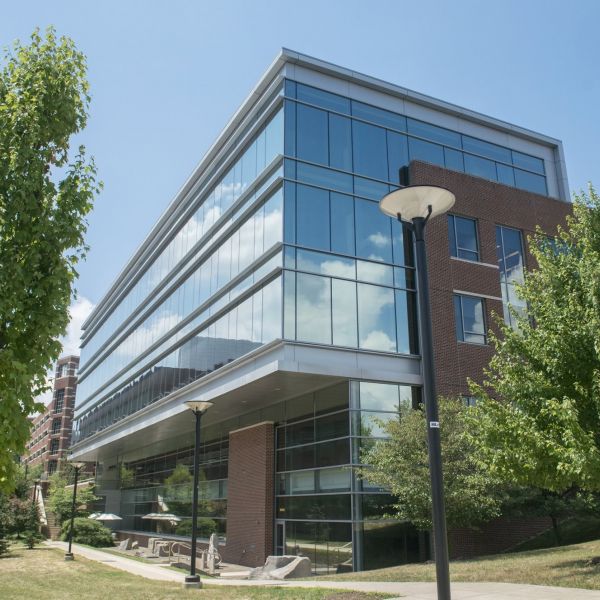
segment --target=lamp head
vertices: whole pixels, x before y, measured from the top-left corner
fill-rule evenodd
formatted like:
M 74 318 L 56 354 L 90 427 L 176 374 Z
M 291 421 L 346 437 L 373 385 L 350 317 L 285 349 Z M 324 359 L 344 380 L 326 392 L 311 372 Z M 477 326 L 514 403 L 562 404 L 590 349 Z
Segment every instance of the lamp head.
M 202 414 L 214 405 L 212 402 L 206 401 L 191 400 L 185 402 L 186 406 L 195 413 L 200 413 Z
M 69 461 L 69 464 L 76 469 L 80 469 L 85 466 L 85 462 L 71 461 Z
M 415 185 L 405 187 L 394 191 L 384 196 L 379 205 L 382 212 L 389 216 L 411 222 L 416 218 L 426 218 L 429 213 L 429 207 L 431 207 L 431 218 L 447 212 L 454 205 L 455 195 L 447 189 L 437 186 Z

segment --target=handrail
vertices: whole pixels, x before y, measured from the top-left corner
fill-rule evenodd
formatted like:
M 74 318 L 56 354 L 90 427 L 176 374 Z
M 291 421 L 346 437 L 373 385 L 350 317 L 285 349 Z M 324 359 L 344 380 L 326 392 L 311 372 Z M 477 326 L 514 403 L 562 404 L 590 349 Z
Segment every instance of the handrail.
M 173 549 L 176 547 L 174 546 L 183 547 L 191 551 L 191 544 L 190 544 L 183 542 L 175 542 L 170 545 L 169 552 L 169 563 L 171 563 L 174 556 L 174 554 Z M 180 551 L 176 553 L 178 562 L 182 556 Z

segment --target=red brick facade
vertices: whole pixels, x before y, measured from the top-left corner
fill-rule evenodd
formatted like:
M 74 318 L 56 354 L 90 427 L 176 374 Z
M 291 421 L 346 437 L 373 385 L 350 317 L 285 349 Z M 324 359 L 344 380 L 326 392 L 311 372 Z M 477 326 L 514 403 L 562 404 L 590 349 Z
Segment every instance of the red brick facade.
M 227 514 L 227 545 L 223 552 L 223 557 L 225 561 L 246 566 L 254 567 L 262 565 L 273 550 L 274 496 L 274 423 L 264 422 L 256 425 L 230 432 L 229 439 L 228 491 Z
M 552 524 L 549 517 L 525 517 L 512 519 L 499 518 L 485 524 L 479 529 L 457 529 L 449 532 L 449 550 L 451 559 L 467 559 L 486 554 L 492 554 L 501 553 L 515 547 L 519 543 L 536 536 L 550 528 Z
M 33 466 L 41 464 L 43 468 L 43 473 L 50 474 L 58 468 L 62 460 L 66 459 L 67 452 L 70 447 L 73 415 L 77 382 L 77 371 L 79 363 L 79 356 L 67 356 L 61 358 L 57 361 L 52 400 L 43 412 L 35 417 L 32 422 L 31 438 L 27 446 L 27 456 L 23 459 L 26 464 Z
M 572 211 L 568 203 L 420 162 L 412 162 L 410 168 L 410 183 L 438 185 L 449 189 L 456 194 L 456 202 L 451 213 L 476 219 L 479 240 L 480 262 L 471 262 L 449 257 L 448 219 L 440 217 L 432 220 L 427 227 L 427 243 L 435 358 L 438 393 L 442 395 L 468 395 L 467 377 L 479 381 L 492 355 L 492 347 L 459 342 L 456 338 L 453 303 L 453 291 L 462 291 L 481 296 L 485 298 L 486 322 L 489 329 L 494 323 L 493 313 L 503 316 L 495 234 L 496 225 L 502 225 L 521 230 L 525 247 L 526 268 L 534 267 L 534 260 L 529 251 L 528 236 L 534 232 L 537 226 L 550 235 L 555 234 L 557 224 L 564 224 L 566 216 Z

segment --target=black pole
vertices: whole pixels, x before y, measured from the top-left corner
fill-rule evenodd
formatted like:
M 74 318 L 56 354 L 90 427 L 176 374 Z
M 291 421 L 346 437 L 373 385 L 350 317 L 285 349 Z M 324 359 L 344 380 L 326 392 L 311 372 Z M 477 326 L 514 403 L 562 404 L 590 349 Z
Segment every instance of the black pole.
M 444 499 L 439 419 L 435 380 L 435 368 L 434 364 L 427 262 L 424 232 L 427 218 L 413 218 L 413 230 L 415 235 L 416 255 L 416 266 L 418 285 L 419 318 L 423 380 L 423 392 L 426 411 L 432 503 L 432 512 L 438 600 L 450 600 L 451 596 L 450 589 L 449 562 Z
M 72 547 L 72 542 L 74 526 L 74 521 L 76 506 L 76 496 L 78 479 L 79 471 L 79 467 L 74 467 L 75 473 L 74 486 L 73 490 L 72 505 L 69 535 L 68 546 L 68 550 L 65 556 L 65 560 L 73 560 Z
M 200 586 L 200 577 L 196 573 L 196 551 L 197 529 L 197 515 L 198 493 L 199 467 L 200 434 L 202 411 L 198 410 L 194 410 L 196 420 L 195 425 L 195 438 L 194 461 L 193 492 L 192 517 L 191 550 L 191 554 L 190 575 L 185 577 L 185 583 L 195 586 Z

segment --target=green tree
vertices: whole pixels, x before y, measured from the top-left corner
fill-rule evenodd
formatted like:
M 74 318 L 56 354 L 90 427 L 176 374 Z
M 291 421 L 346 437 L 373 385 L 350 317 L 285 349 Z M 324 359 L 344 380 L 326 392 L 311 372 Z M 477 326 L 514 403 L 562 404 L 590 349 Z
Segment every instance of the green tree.
M 120 481 L 120 485 L 122 489 L 133 487 L 135 484 L 135 472 L 131 469 L 127 468 L 124 464 L 121 464 L 119 471 Z
M 389 439 L 377 441 L 361 454 L 361 462 L 368 466 L 359 470 L 360 477 L 389 491 L 396 499 L 394 516 L 401 520 L 407 520 L 421 530 L 431 529 L 431 498 L 426 421 L 424 408 L 408 409 L 402 412 L 399 419 L 382 424 Z M 474 526 L 499 515 L 502 501 L 504 496 L 498 479 L 490 475 L 475 459 L 473 445 L 466 433 L 467 423 L 466 415 L 470 410 L 461 399 L 440 398 L 439 409 L 446 515 L 449 528 Z
M 53 29 L 48 29 L 44 39 L 36 30 L 29 45 L 15 44 L 12 51 L 7 51 L 0 73 L 0 441 L 0 489 L 11 492 L 16 468 L 14 457 L 24 453 L 30 430 L 28 416 L 44 408 L 34 399 L 47 389 L 47 372 L 59 355 L 61 348 L 59 337 L 64 332 L 69 320 L 68 308 L 74 295 L 73 285 L 77 275 L 76 266 L 85 254 L 86 216 L 92 208 L 92 201 L 99 189 L 93 160 L 87 160 L 83 145 L 74 154 L 70 152 L 70 139 L 85 127 L 89 100 L 85 58 L 69 38 L 57 38 Z
M 600 198 L 590 185 L 589 193 L 576 196 L 567 229 L 559 229 L 557 239 L 551 242 L 540 233 L 531 247 L 538 266 L 527 275 L 518 292 L 528 305 L 527 318 L 518 318 L 518 331 L 501 324 L 501 334 L 491 336 L 495 351 L 483 385 L 471 384 L 478 403 L 470 418 L 471 441 L 485 469 L 513 484 L 532 486 L 558 494 L 579 490 L 594 491 L 600 489 Z
M 59 472 L 51 476 L 47 505 L 48 509 L 55 514 L 57 519 L 60 524 L 71 518 L 72 508 L 73 488 L 63 473 Z M 89 486 L 77 486 L 75 517 L 86 516 L 90 513 L 89 508 L 92 503 L 99 499 L 94 493 L 93 488 Z
M 112 537 L 111 531 L 100 522 L 85 518 L 79 517 L 74 519 L 73 528 L 73 541 L 76 543 L 84 544 L 96 547 L 109 547 L 114 545 Z M 61 533 L 61 539 L 68 542 L 70 530 L 70 520 L 63 523 Z
M 0 493 L 0 557 L 8 552 L 9 544 L 7 538 L 12 521 L 12 516 L 9 505 L 8 498 L 5 494 Z
M 33 549 L 36 544 L 42 541 L 44 537 L 40 532 L 40 519 L 37 505 L 32 502 L 28 506 L 27 514 L 24 531 L 21 532 L 25 543 L 29 549 Z

